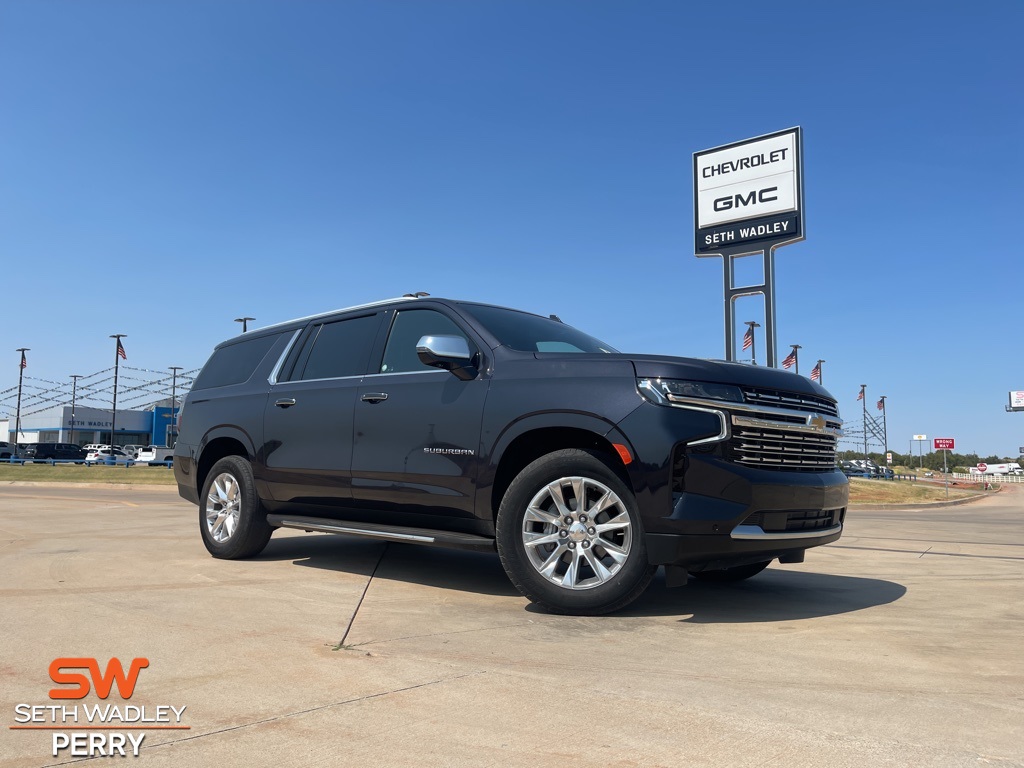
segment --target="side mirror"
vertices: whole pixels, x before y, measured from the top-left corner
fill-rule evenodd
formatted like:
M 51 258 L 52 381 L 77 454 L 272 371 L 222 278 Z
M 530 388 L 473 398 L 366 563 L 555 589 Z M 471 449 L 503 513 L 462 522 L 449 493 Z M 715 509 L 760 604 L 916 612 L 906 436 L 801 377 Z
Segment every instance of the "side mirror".
M 460 379 L 466 381 L 474 379 L 478 374 L 477 368 L 472 364 L 474 356 L 467 341 L 461 336 L 434 335 L 422 336 L 416 347 L 417 354 L 420 360 L 426 365 L 449 371 Z

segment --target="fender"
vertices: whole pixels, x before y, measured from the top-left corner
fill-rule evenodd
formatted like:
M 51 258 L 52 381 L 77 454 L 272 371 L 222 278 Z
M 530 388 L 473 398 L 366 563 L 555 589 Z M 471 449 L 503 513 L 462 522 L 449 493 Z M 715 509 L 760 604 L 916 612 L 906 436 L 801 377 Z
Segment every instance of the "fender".
M 205 448 L 212 442 L 220 438 L 232 438 L 242 443 L 246 450 L 248 460 L 253 461 L 255 454 L 254 441 L 247 431 L 236 425 L 220 424 L 211 428 L 202 436 L 196 449 L 194 458 L 198 462 Z
M 478 517 L 486 519 L 492 515 L 491 504 L 491 494 L 497 471 L 505 452 L 516 439 L 532 431 L 549 428 L 570 428 L 588 432 L 614 443 L 625 445 L 635 458 L 636 453 L 632 444 L 610 420 L 591 412 L 584 411 L 550 410 L 532 413 L 517 419 L 506 426 L 490 446 L 481 442 L 480 469 L 475 505 Z M 635 482 L 631 467 L 626 467 L 631 482 Z M 557 446 L 552 446 L 552 450 L 557 450 Z
M 192 457 L 193 465 L 197 470 L 195 475 L 194 482 L 198 486 L 199 475 L 198 470 L 203 453 L 210 444 L 216 440 L 223 438 L 229 438 L 237 441 L 242 444 L 246 452 L 246 457 L 251 464 L 258 493 L 264 498 L 268 497 L 269 493 L 261 476 L 260 462 L 255 460 L 256 454 L 252 437 L 247 431 L 237 425 L 219 424 L 210 428 L 202 437 L 197 446 L 192 449 Z M 196 491 L 197 495 L 201 492 L 201 488 L 197 486 Z

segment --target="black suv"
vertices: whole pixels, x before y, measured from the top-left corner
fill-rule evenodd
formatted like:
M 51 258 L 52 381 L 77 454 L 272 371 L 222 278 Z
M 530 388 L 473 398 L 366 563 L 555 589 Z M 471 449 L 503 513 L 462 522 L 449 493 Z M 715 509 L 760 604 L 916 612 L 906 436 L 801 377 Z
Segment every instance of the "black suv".
M 598 614 L 622 608 L 642 593 L 661 564 L 669 584 L 685 583 L 688 576 L 730 582 L 757 574 L 774 559 L 801 563 L 806 549 L 839 539 L 847 506 L 849 484 L 834 462 L 841 423 L 834 398 L 813 381 L 778 370 L 733 363 L 618 353 L 610 346 L 552 318 L 477 303 L 414 297 L 365 305 L 253 331 L 219 345 L 197 378 L 183 406 L 173 466 L 181 497 L 199 505 L 201 538 L 215 558 L 241 558 L 261 553 L 276 527 L 367 536 L 392 541 L 497 550 L 509 577 L 523 595 L 557 613 Z
M 28 444 L 23 452 L 23 458 L 30 460 L 65 460 L 84 461 L 87 453 L 79 446 L 72 444 L 49 442 Z

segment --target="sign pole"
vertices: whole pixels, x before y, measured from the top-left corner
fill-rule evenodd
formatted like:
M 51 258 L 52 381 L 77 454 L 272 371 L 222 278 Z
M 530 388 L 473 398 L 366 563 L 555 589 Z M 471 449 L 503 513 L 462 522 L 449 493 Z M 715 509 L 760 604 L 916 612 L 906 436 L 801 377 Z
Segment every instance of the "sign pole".
M 778 366 L 775 290 L 775 248 L 805 239 L 802 172 L 803 168 L 802 129 L 796 127 L 694 153 L 694 200 L 695 254 L 699 257 L 721 257 L 723 261 L 725 332 L 725 358 L 733 362 L 737 360 L 735 302 L 740 296 L 761 295 L 765 303 L 766 364 L 773 368 Z M 735 287 L 735 258 L 761 254 L 763 261 L 763 281 L 758 285 Z
M 765 306 L 765 327 L 766 365 L 771 368 L 775 368 L 778 364 L 776 346 L 776 313 L 775 290 L 775 245 L 765 248 L 764 255 Z
M 945 493 L 946 498 L 948 501 L 948 449 L 944 449 L 944 471 Z

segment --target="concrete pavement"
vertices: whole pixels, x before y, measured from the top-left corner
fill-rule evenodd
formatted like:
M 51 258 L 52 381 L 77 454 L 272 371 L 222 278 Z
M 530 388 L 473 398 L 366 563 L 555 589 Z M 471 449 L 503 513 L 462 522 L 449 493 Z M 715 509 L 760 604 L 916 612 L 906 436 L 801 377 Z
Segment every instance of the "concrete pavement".
M 0 704 L 5 726 L 16 725 L 16 704 L 51 705 L 49 663 L 59 657 L 148 658 L 129 704 L 186 706 L 180 730 L 147 730 L 138 761 L 152 766 L 655 766 L 1024 766 L 1024 514 L 1024 495 L 1015 488 L 972 505 L 940 509 L 851 513 L 844 537 L 838 543 L 810 552 L 802 565 L 776 565 L 744 584 L 666 589 L 661 579 L 627 612 L 599 618 L 559 617 L 534 610 L 508 583 L 496 556 L 287 531 L 277 533 L 264 555 L 251 561 L 221 562 L 208 557 L 198 537 L 198 511 L 167 490 L 0 487 L 0 594 L 2 598 Z M 63 764 L 80 758 L 51 756 L 51 732 L 4 728 L 0 767 Z M 92 692 L 82 703 L 102 703 Z M 114 691 L 108 702 L 125 705 Z

